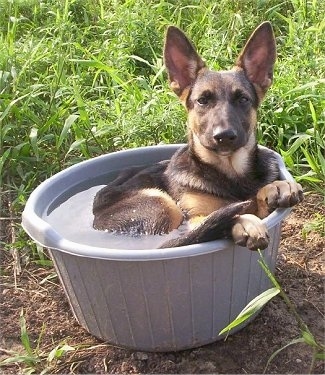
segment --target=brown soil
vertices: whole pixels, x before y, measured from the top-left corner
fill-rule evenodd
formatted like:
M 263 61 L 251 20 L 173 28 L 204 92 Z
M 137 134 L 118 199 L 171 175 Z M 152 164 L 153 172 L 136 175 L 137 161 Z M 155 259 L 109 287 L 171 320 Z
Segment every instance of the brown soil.
M 16 260 L 12 250 L 1 250 L 1 294 L 0 315 L 1 319 L 0 360 L 24 352 L 20 339 L 20 328 L 19 317 L 22 307 L 26 319 L 27 329 L 32 347 L 35 348 L 43 327 L 43 334 L 38 352 L 40 360 L 35 370 L 36 374 L 46 369 L 51 373 L 190 373 L 261 373 L 272 353 L 300 335 L 296 321 L 281 298 L 277 296 L 267 305 L 256 319 L 243 330 L 223 341 L 195 349 L 172 353 L 146 353 L 117 348 L 101 342 L 82 329 L 74 319 L 63 291 L 52 268 L 45 268 L 27 260 L 21 252 Z M 304 240 L 302 230 L 304 223 L 312 221 L 316 212 L 324 215 L 324 208 L 322 198 L 316 195 L 307 197 L 305 201 L 295 209 L 284 225 L 277 265 L 276 276 L 295 305 L 300 316 L 305 322 L 317 340 L 322 341 L 324 337 L 324 292 L 322 258 L 324 247 L 324 238 L 319 230 L 309 232 Z M 298 344 L 289 347 L 276 356 L 266 371 L 277 374 L 284 373 L 300 374 L 309 372 L 312 356 L 310 345 Z M 55 361 L 47 362 L 46 357 L 55 346 L 64 343 L 76 348 Z M 2 368 L 3 373 L 8 374 L 21 373 L 25 365 L 16 363 Z M 320 374 L 325 372 L 324 362 L 317 360 L 312 373 Z M 3 231 L 2 241 L 10 243 L 10 227 Z M 18 259 L 22 265 L 20 274 L 15 276 L 18 270 Z

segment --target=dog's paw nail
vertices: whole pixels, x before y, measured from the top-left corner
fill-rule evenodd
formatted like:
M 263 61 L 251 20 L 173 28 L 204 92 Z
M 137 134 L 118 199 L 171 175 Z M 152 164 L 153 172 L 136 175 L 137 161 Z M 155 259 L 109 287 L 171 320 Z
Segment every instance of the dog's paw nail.
M 299 204 L 299 197 L 296 193 L 292 193 L 290 200 L 290 206 L 293 206 L 297 204 L 298 202 Z
M 246 247 L 250 250 L 252 251 L 256 251 L 260 248 L 259 244 L 258 244 L 254 242 L 250 241 L 251 242 L 247 243 Z
M 235 241 L 236 245 L 245 247 L 247 245 L 247 241 L 249 237 L 248 233 L 244 232 L 245 233 L 242 233 L 241 237 Z

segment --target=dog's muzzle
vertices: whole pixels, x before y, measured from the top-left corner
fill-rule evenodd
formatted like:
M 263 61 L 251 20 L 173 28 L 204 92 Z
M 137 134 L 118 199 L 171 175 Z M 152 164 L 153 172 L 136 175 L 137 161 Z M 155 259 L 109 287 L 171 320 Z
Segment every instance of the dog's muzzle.
M 237 134 L 235 130 L 231 129 L 227 129 L 220 132 L 220 131 L 214 134 L 213 137 L 215 141 L 219 144 L 233 144 L 237 139 Z

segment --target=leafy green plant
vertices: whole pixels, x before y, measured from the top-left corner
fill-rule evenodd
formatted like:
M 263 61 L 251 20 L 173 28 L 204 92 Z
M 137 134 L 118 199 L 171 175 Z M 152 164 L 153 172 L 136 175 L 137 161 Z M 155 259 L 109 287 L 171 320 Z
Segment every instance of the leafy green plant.
M 227 333 L 231 330 L 254 316 L 269 300 L 278 295 L 284 300 L 291 314 L 292 314 L 296 321 L 300 331 L 300 336 L 294 339 L 273 353 L 268 360 L 263 373 L 266 373 L 268 367 L 272 360 L 283 350 L 292 345 L 299 343 L 303 343 L 312 348 L 312 358 L 309 370 L 310 375 L 313 371 L 316 360 L 325 360 L 325 346 L 317 341 L 303 320 L 298 313 L 294 305 L 272 273 L 267 264 L 260 251 L 259 252 L 260 256 L 259 263 L 266 274 L 272 283 L 274 287 L 267 290 L 252 300 L 239 314 L 229 325 L 219 332 L 220 335 Z
M 312 219 L 304 224 L 303 226 L 302 233 L 303 238 L 306 240 L 309 234 L 314 231 L 318 232 L 322 237 L 325 237 L 325 216 L 319 213 L 316 213 Z
M 37 340 L 35 348 L 32 345 L 27 331 L 23 308 L 20 314 L 20 325 L 21 333 L 20 337 L 22 345 L 22 351 L 6 351 L 7 358 L 0 361 L 0 367 L 6 368 L 15 366 L 19 368 L 19 372 L 26 375 L 38 373 L 42 375 L 51 373 L 55 370 L 57 370 L 66 355 L 71 352 L 75 352 L 90 351 L 95 350 L 100 347 L 106 347 L 106 344 L 99 344 L 95 345 L 83 344 L 72 346 L 63 341 L 59 343 L 49 350 L 42 349 L 42 342 L 46 329 L 45 324 L 43 324 L 42 328 Z M 71 362 L 71 368 L 78 365 L 80 359 L 77 355 Z
M 232 322 L 223 329 L 219 334 L 220 335 L 227 333 L 227 334 L 234 328 L 238 326 L 254 316 L 258 312 L 264 307 L 267 302 L 280 293 L 280 289 L 274 287 L 267 290 L 256 297 L 251 301 L 245 307 Z
M 32 347 L 26 326 L 26 322 L 22 308 L 20 315 L 20 323 L 21 333 L 20 337 L 23 348 L 23 353 L 12 351 L 9 352 L 9 357 L 1 361 L 0 362 L 0 367 L 6 367 L 14 364 L 19 366 L 21 373 L 26 374 L 31 374 L 36 373 L 43 374 L 50 373 L 55 365 L 57 360 L 61 359 L 67 352 L 75 350 L 75 348 L 65 343 L 61 343 L 54 347 L 48 354 L 43 352 L 40 347 L 45 330 L 45 325 L 43 325 L 42 329 L 37 341 L 35 349 Z
M 290 149 L 286 150 L 279 149 L 285 162 L 295 173 L 296 180 L 300 182 L 304 182 L 308 184 L 321 194 L 324 194 L 325 178 L 325 132 L 324 127 L 325 121 L 318 119 L 315 108 L 312 102 L 309 99 L 309 105 L 310 113 L 312 118 L 313 126 L 307 129 L 305 133 L 292 136 L 289 140 Z

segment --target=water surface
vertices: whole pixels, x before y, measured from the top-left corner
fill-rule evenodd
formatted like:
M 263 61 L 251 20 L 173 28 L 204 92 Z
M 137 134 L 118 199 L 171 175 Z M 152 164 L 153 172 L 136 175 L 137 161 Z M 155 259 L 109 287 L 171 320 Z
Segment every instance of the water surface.
M 95 185 L 97 186 L 85 187 L 77 186 L 57 198 L 49 207 L 43 218 L 52 226 L 54 230 L 67 240 L 81 244 L 112 249 L 149 249 L 158 248 L 161 244 L 170 239 L 175 238 L 186 231 L 186 224 L 168 234 L 162 235 L 144 235 L 135 237 L 102 231 L 94 230 L 93 223 L 94 216 L 92 212 L 93 199 L 98 191 L 106 185 Z

